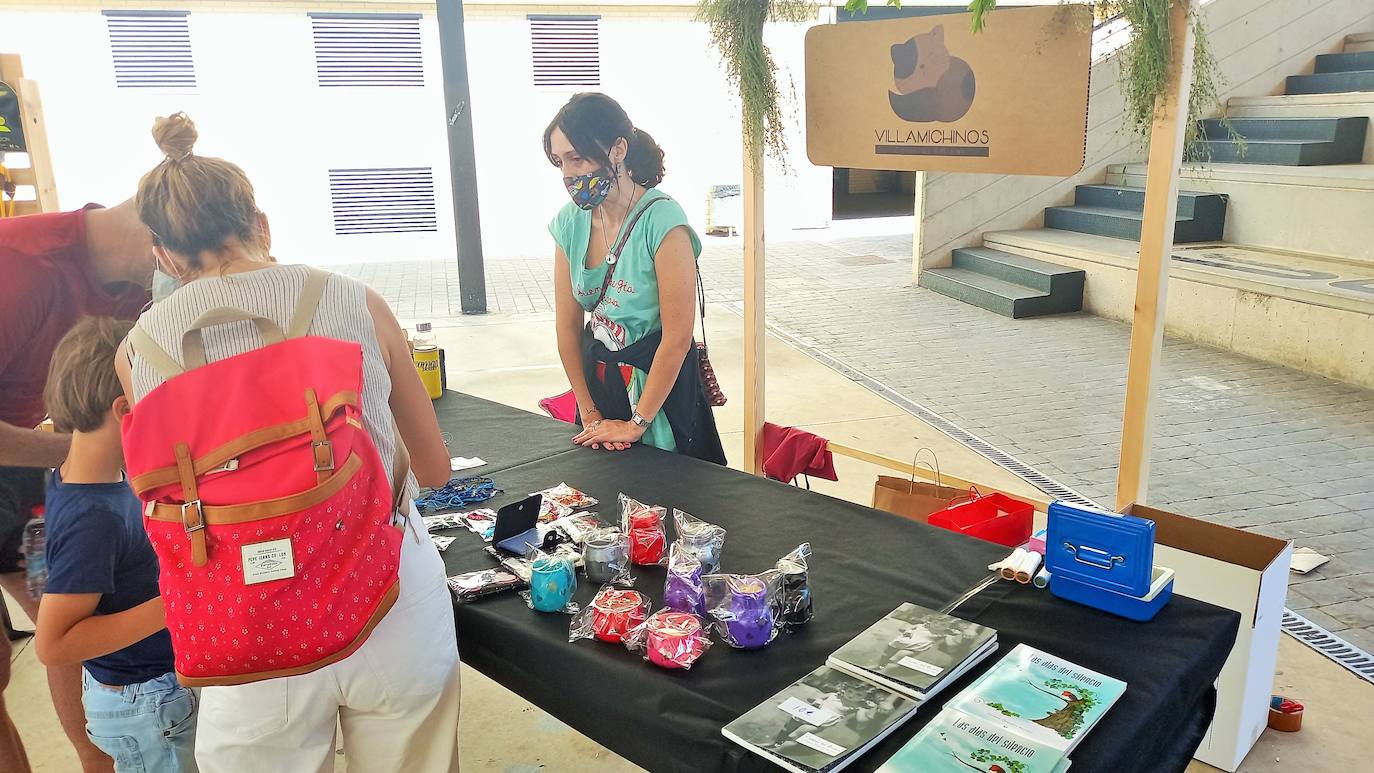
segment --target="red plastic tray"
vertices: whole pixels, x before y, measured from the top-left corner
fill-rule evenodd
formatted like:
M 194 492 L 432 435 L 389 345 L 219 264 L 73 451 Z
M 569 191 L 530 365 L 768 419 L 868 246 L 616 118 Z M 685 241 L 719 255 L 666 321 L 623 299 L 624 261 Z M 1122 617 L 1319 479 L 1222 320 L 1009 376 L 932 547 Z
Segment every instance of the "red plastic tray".
M 931 515 L 928 522 L 932 525 L 1005 546 L 1015 547 L 1023 544 L 1030 538 L 1034 509 L 1031 505 L 996 492 L 984 494 L 973 491 L 970 499 L 954 503 L 948 507 Z

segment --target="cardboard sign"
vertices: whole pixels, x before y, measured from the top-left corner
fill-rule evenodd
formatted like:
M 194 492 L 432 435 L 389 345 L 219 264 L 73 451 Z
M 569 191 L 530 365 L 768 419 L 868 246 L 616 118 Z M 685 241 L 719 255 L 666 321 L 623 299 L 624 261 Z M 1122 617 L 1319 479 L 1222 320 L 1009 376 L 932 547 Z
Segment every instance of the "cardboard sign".
M 1023 8 L 1000 8 L 987 16 L 984 31 L 973 35 L 968 13 L 817 26 L 807 32 L 805 47 L 808 156 L 816 165 L 881 170 L 919 170 L 1067 176 L 1081 170 L 1085 159 L 1092 19 L 1088 6 L 1079 4 Z
M 7 152 L 27 152 L 23 132 L 23 125 L 20 113 L 18 97 L 14 90 L 6 83 L 0 80 L 0 153 Z

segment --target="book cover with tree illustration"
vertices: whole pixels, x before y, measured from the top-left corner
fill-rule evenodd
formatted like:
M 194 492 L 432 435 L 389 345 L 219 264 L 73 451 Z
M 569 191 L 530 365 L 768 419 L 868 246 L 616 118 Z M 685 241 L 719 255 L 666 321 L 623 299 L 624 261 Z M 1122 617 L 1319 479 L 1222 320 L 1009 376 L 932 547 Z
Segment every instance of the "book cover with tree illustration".
M 891 758 L 878 769 L 878 773 L 1029 773 L 1061 773 L 1071 765 L 1061 749 L 1028 739 L 1009 724 L 1000 720 L 969 715 L 962 712 L 946 709 Z
M 1089 732 L 1126 690 L 1126 683 L 1022 644 L 1015 648 L 977 681 L 950 702 L 949 707 L 973 716 L 1003 720 L 1029 739 L 1069 751 Z

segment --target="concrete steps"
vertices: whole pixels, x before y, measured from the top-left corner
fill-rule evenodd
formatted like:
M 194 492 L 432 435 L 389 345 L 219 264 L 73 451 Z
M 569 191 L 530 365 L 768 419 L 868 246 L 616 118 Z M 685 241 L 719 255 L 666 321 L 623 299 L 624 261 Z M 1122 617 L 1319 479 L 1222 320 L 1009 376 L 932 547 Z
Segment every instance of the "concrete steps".
M 1367 123 L 1362 157 L 1357 162 L 1374 163 L 1374 92 L 1356 92 L 1354 93 L 1303 95 L 1286 95 L 1255 97 L 1236 97 L 1228 100 L 1226 112 L 1233 120 L 1251 118 L 1328 118 L 1357 117 L 1366 119 Z
M 1350 72 L 1316 73 L 1308 75 L 1298 75 L 1288 76 L 1286 83 L 1286 94 L 1305 94 L 1374 91 L 1374 71 Z
M 1204 140 L 1196 144 L 1195 159 L 1220 163 L 1238 163 L 1303 166 L 1358 163 L 1362 160 L 1369 119 L 1363 117 L 1237 117 L 1231 119 L 1229 128 L 1220 119 L 1208 119 L 1201 122 Z M 1243 145 L 1230 139 L 1231 130 L 1245 140 Z
M 1306 94 L 1374 91 L 1374 51 L 1365 50 L 1363 41 L 1356 41 L 1354 51 L 1350 47 L 1350 38 L 1347 38 L 1347 46 L 1342 53 L 1317 55 L 1313 74 L 1290 75 L 1286 81 L 1286 94 Z
M 1165 325 L 1169 334 L 1368 387 L 1374 387 L 1374 265 L 1308 253 L 1282 252 L 1228 243 L 1201 245 L 1176 245 L 1172 256 Z M 1105 317 L 1129 322 L 1134 310 L 1138 244 L 1114 238 L 1048 228 L 984 233 L 986 248 L 1082 270 L 1087 274 L 1082 310 Z
M 1084 272 L 1028 257 L 986 248 L 963 248 L 952 251 L 952 267 L 925 269 L 920 273 L 919 285 L 939 293 L 1011 318 L 1018 318 L 1075 312 L 1081 310 L 1084 279 Z
M 1374 32 L 1368 32 L 1346 36 L 1344 44 L 1344 52 L 1348 53 L 1359 52 L 1374 52 Z
M 1105 185 L 1078 185 L 1075 190 L 1074 206 L 1046 208 L 1044 215 L 1045 226 L 1049 228 L 1138 241 L 1143 217 L 1144 187 Z M 1215 241 L 1222 238 L 1227 205 L 1225 196 L 1214 193 L 1179 192 L 1174 241 L 1181 242 Z
M 1355 72 L 1374 71 L 1374 51 L 1346 51 L 1339 53 L 1321 54 L 1315 58 L 1314 73 Z
M 1228 198 L 1225 231 L 1218 239 L 1286 251 L 1311 252 L 1374 265 L 1374 165 L 1346 165 L 1295 167 L 1214 163 L 1183 165 L 1180 184 L 1192 190 L 1225 194 Z M 1106 181 L 1117 185 L 1142 186 L 1145 180 L 1145 163 L 1109 166 Z

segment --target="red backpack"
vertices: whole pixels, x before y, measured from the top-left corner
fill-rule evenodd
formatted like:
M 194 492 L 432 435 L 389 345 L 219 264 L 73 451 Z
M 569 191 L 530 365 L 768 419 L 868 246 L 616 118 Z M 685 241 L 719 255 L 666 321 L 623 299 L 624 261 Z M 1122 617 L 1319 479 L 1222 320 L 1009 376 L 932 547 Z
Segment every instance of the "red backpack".
M 230 685 L 311 672 L 346 657 L 358 649 L 396 600 L 402 527 L 396 525 L 401 485 L 394 486 L 361 419 L 362 348 L 358 343 L 306 335 L 329 274 L 312 270 L 285 335 L 272 321 L 234 308 L 215 308 L 201 315 L 181 338 L 182 366 L 137 325 L 129 334 L 129 346 L 166 380 L 138 402 L 122 424 L 123 443 L 130 483 L 144 502 L 145 526 L 160 563 L 160 583 L 179 681 L 187 686 Z M 252 321 L 266 343 L 262 348 L 205 365 L 203 329 L 238 321 Z M 396 481 L 403 482 L 409 466 L 399 460 Z

